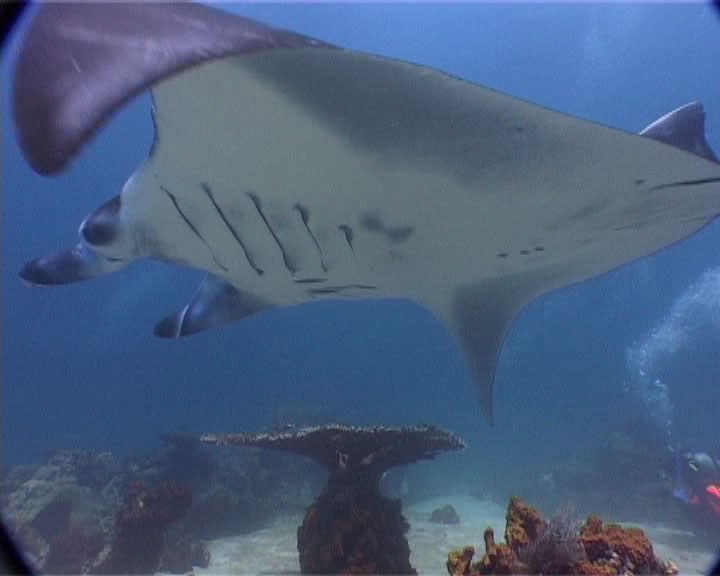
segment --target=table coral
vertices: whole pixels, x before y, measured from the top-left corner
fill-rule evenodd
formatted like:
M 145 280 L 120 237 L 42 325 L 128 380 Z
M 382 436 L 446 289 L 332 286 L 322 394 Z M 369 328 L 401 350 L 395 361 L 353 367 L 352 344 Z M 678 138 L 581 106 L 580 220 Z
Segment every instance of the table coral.
M 431 459 L 445 451 L 464 449 L 464 443 L 451 433 L 431 426 L 419 426 L 396 428 L 380 426 L 372 427 L 357 427 L 330 424 L 322 426 L 283 429 L 261 434 L 206 435 L 202 438 L 203 442 L 220 445 L 253 446 L 296 453 L 311 458 L 329 470 L 328 482 L 318 500 L 307 510 L 303 523 L 298 529 L 298 548 L 302 573 L 344 574 L 415 573 L 409 561 L 410 551 L 405 535 L 409 526 L 402 515 L 400 502 L 384 498 L 379 492 L 379 481 L 384 472 L 393 467 Z

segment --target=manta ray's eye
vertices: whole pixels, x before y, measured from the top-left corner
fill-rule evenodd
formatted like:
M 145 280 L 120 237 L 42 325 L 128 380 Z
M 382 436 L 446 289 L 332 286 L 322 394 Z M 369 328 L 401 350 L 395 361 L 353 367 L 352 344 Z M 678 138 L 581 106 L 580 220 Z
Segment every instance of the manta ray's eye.
M 81 224 L 79 232 L 81 236 L 89 245 L 98 247 L 110 245 L 115 239 L 117 235 L 117 226 L 121 204 L 120 196 L 116 196 L 87 217 Z

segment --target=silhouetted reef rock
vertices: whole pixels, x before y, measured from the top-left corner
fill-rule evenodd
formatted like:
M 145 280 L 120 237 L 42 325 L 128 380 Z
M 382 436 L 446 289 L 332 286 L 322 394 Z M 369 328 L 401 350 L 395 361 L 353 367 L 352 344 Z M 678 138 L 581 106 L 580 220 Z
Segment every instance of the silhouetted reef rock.
M 139 481 L 133 481 L 129 486 L 123 505 L 116 516 L 115 529 L 110 552 L 107 558 L 98 569 L 98 573 L 153 573 L 159 569 L 161 557 L 165 548 L 165 533 L 170 524 L 176 521 L 186 512 L 192 501 L 190 488 L 181 483 L 164 483 L 155 487 L 150 487 Z M 186 570 L 192 567 L 187 565 Z
M 446 525 L 455 525 L 460 523 L 460 519 L 454 507 L 450 505 L 446 505 L 441 508 L 433 510 L 430 518 L 431 522 Z

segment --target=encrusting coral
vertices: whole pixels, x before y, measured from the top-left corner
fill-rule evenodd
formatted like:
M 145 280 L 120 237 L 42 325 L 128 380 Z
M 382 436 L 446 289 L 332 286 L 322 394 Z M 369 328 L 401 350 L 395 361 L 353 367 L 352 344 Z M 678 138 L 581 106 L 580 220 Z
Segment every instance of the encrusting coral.
M 525 504 L 520 498 L 513 496 L 510 500 L 506 516 L 505 540 L 508 546 L 517 554 L 521 549 L 537 539 L 544 528 L 544 522 L 540 514 L 533 508 Z
M 598 576 L 630 576 L 634 574 L 659 574 L 668 576 L 677 574 L 678 570 L 672 562 L 660 562 L 655 556 L 651 543 L 640 528 L 626 528 L 616 524 L 604 524 L 598 516 L 591 515 L 581 527 L 568 510 L 563 511 L 546 522 L 535 509 L 523 503 L 519 498 L 513 497 L 510 501 L 506 518 L 506 544 L 495 544 L 493 531 L 489 528 L 484 532 L 485 554 L 480 561 L 473 563 L 474 547 L 467 547 L 449 552 L 447 567 L 450 576 L 477 576 L 489 574 L 588 574 Z

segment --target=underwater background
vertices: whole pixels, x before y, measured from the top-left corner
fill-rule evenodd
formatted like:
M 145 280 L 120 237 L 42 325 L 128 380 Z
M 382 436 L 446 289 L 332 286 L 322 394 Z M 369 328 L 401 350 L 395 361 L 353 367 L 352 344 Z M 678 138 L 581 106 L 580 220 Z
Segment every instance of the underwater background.
M 209 432 L 252 432 L 287 423 L 435 424 L 452 430 L 468 443 L 468 450 L 407 471 L 406 485 L 423 485 L 423 491 L 486 493 L 505 499 L 513 492 L 532 494 L 537 504 L 549 509 L 567 502 L 584 509 L 582 499 L 603 491 L 631 503 L 637 499 L 636 467 L 667 488 L 668 508 L 672 506 L 673 454 L 689 449 L 720 455 L 720 222 L 715 222 L 689 240 L 602 277 L 548 294 L 531 303 L 514 323 L 501 352 L 494 392 L 494 426 L 483 420 L 459 352 L 441 324 L 419 306 L 406 301 L 329 302 L 267 312 L 240 323 L 180 340 L 164 341 L 152 336 L 156 321 L 184 306 L 205 274 L 153 262 L 139 262 L 111 276 L 49 290 L 24 286 L 17 272 L 26 261 L 77 243 L 77 226 L 86 215 L 115 194 L 148 153 L 152 138 L 149 97 L 144 94 L 120 112 L 65 173 L 51 179 L 34 174 L 19 153 L 9 105 L 17 33 L 2 55 L 2 154 L 1 467 L 42 463 L 50 452 L 61 449 L 108 451 L 121 457 L 156 450 L 162 434 L 199 435 Z M 697 99 L 706 106 L 708 142 L 720 152 L 720 18 L 710 5 L 690 4 L 555 5 L 551 4 L 411 5 L 223 5 L 224 9 L 349 48 L 416 62 L 566 113 L 634 132 L 676 107 Z

